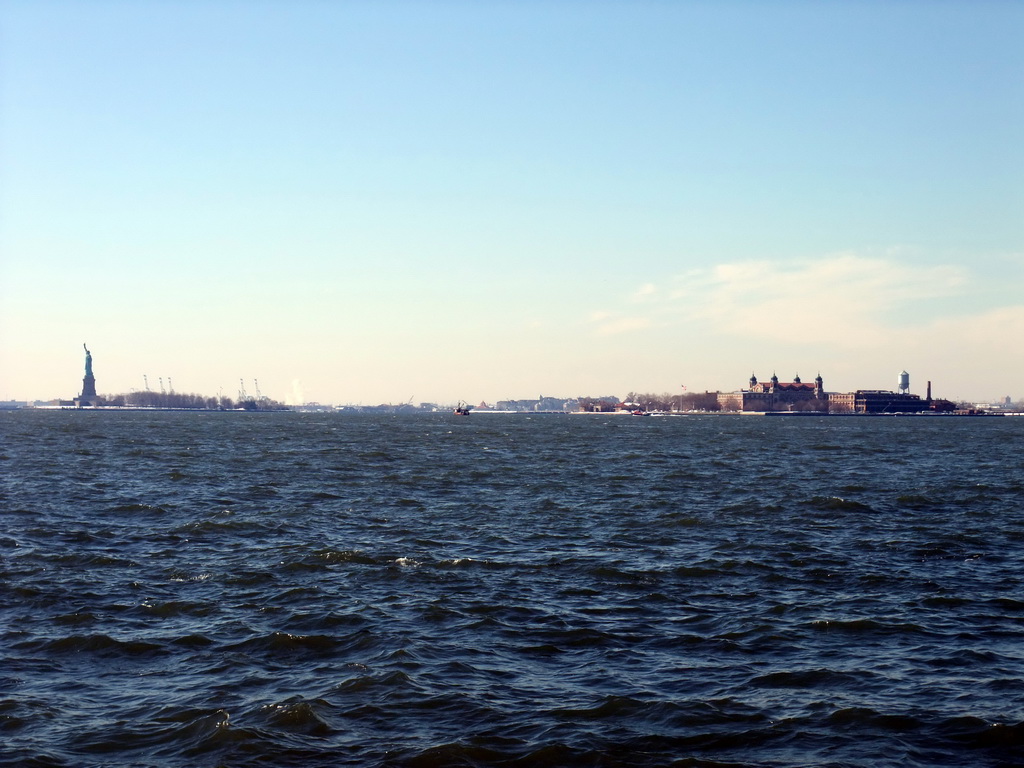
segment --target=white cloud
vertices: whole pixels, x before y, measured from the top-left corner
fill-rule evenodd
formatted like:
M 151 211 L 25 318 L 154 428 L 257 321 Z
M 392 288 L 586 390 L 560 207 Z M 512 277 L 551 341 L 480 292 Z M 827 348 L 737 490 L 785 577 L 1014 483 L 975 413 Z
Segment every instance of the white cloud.
M 641 302 L 649 300 L 656 295 L 658 290 L 656 285 L 652 283 L 646 283 L 638 288 L 632 295 L 631 298 L 634 302 Z
M 708 275 L 700 292 L 679 298 L 693 301 L 694 316 L 712 321 L 726 331 L 775 338 L 791 335 L 796 326 L 813 338 L 832 339 L 839 333 L 857 333 L 865 343 L 885 326 L 886 314 L 901 311 L 906 303 L 954 294 L 965 279 L 961 270 L 951 266 L 919 267 L 852 255 L 841 255 L 813 262 L 789 264 L 755 263 L 720 265 Z
M 697 323 L 718 334 L 788 341 L 798 332 L 804 341 L 834 341 L 839 337 L 849 345 L 860 346 L 874 343 L 911 305 L 924 300 L 957 295 L 969 281 L 966 272 L 958 267 L 946 265 L 924 267 L 891 260 L 848 254 L 839 254 L 813 261 L 793 262 L 754 261 L 723 264 L 701 270 L 693 270 L 673 278 L 668 302 L 652 305 L 646 323 L 633 316 L 630 323 L 616 322 L 616 330 L 624 331 L 664 323 L 670 313 L 689 324 Z M 630 295 L 630 301 L 653 296 L 658 288 L 649 282 Z
M 721 264 L 689 271 L 625 292 L 618 307 L 591 315 L 592 334 L 598 338 L 618 334 L 633 344 L 631 351 L 656 358 L 670 348 L 682 354 L 674 362 L 709 378 L 704 386 L 724 386 L 714 377 L 733 366 L 786 365 L 822 371 L 837 388 L 879 387 L 890 385 L 891 371 L 910 370 L 919 378 L 934 380 L 939 396 L 978 392 L 978 396 L 1017 395 L 1024 370 L 1015 349 L 1024 333 L 1024 304 L 997 286 L 1000 277 L 967 266 L 913 262 L 902 253 L 875 252 L 870 255 L 843 252 L 811 261 L 752 261 Z M 1003 303 L 984 305 L 984 296 L 1003 294 Z M 1015 279 L 1011 271 L 1003 281 Z
M 600 336 L 615 335 L 649 328 L 652 323 L 650 318 L 646 317 L 612 315 L 604 312 L 603 316 L 597 317 L 592 315 L 591 320 L 596 324 L 595 333 Z
M 936 318 L 924 326 L 908 329 L 902 333 L 907 343 L 916 347 L 926 347 L 937 348 L 945 352 L 951 366 L 958 368 L 973 368 L 979 377 L 985 375 L 984 369 L 992 366 L 992 361 L 1011 360 L 1010 367 L 1019 367 L 1020 354 L 1016 352 L 1024 335 L 1024 305 L 997 307 L 974 315 Z M 991 374 L 1002 374 L 1005 370 L 991 370 Z M 1007 365 L 1001 365 L 998 369 L 1007 369 Z
M 1006 348 L 1010 344 L 1015 350 L 1024 336 L 1024 305 L 997 308 L 969 318 L 941 318 L 932 324 L 931 330 L 937 333 L 946 334 L 979 343 L 987 341 Z

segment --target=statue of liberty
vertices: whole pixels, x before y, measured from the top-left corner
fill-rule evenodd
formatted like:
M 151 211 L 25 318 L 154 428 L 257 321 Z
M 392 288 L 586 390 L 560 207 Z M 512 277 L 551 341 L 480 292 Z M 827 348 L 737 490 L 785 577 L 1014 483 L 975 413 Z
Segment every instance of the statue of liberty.
M 92 369 L 92 358 L 91 353 L 88 349 L 86 344 L 82 343 L 86 353 L 85 364 L 85 375 L 83 381 L 82 398 L 96 398 L 95 380 Z

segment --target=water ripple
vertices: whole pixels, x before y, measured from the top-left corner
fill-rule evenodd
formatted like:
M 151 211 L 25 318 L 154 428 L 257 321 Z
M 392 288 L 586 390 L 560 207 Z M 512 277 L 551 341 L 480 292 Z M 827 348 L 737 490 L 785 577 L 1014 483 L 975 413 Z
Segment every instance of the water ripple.
M 676 766 L 1013 766 L 1024 762 L 1024 420 L 617 418 L 484 416 L 456 421 L 448 415 L 225 414 L 0 412 L 4 482 L 0 501 L 0 764 L 22 766 Z

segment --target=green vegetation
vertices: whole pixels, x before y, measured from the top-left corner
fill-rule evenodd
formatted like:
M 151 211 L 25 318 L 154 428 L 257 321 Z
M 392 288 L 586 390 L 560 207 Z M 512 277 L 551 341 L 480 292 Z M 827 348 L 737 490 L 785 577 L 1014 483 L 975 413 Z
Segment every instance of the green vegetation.
M 626 402 L 638 404 L 644 411 L 719 411 L 720 409 L 717 398 L 718 392 L 688 393 L 675 395 L 668 393 L 657 394 L 647 393 L 631 393 L 627 395 Z
M 201 410 L 235 410 L 239 409 L 251 411 L 285 410 L 285 406 L 277 401 L 264 397 L 259 399 L 251 398 L 237 402 L 227 397 L 210 397 L 192 393 L 156 392 L 147 390 L 115 395 L 106 395 L 102 398 L 105 406 L 164 408 Z

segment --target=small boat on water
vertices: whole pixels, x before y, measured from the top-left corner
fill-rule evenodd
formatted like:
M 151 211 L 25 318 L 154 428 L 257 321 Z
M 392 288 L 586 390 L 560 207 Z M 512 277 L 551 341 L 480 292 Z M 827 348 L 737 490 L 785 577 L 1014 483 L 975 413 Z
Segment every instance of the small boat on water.
M 468 416 L 471 410 L 471 409 L 464 401 L 460 401 L 456 407 L 453 411 L 454 415 Z

